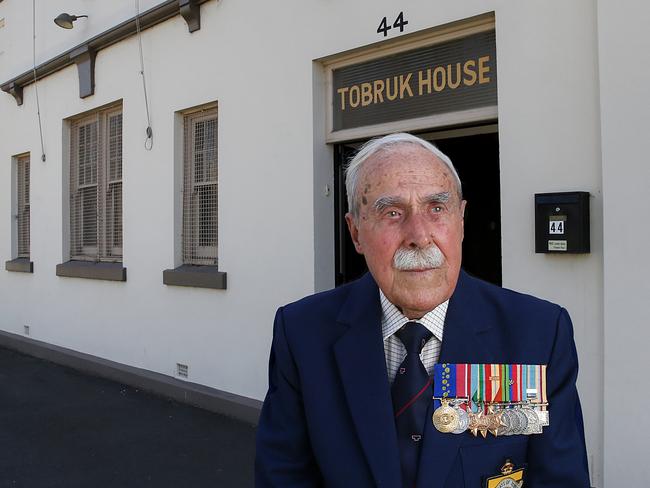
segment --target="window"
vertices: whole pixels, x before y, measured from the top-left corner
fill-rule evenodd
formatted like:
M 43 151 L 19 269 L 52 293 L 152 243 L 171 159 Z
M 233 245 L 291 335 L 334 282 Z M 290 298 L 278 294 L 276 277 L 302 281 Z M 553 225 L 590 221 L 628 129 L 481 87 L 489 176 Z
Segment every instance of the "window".
M 218 210 L 217 187 L 218 178 L 217 165 L 217 108 L 213 108 L 184 115 L 184 177 L 182 202 L 183 208 L 182 243 L 182 254 L 183 264 L 196 265 L 217 265 L 217 214 Z
M 179 113 L 176 126 L 177 134 L 182 136 L 183 148 L 179 152 L 177 162 L 177 178 L 182 178 L 182 191 L 180 197 L 176 202 L 180 217 L 175 223 L 177 232 L 180 229 L 181 239 L 175 242 L 175 250 L 176 268 L 163 270 L 163 283 L 167 285 L 184 286 L 225 290 L 227 286 L 227 273 L 218 269 L 218 122 L 216 102 L 202 107 Z
M 30 260 L 30 154 L 24 154 L 13 158 L 12 179 L 12 212 L 14 219 L 15 225 L 12 230 L 12 254 L 14 259 L 5 262 L 5 269 L 9 271 L 33 273 L 33 264 Z
M 115 262 L 121 262 L 122 256 L 122 107 L 112 107 L 71 122 L 70 131 L 70 259 L 75 260 Z
M 17 215 L 16 213 L 17 258 L 30 258 L 30 155 L 25 155 L 16 158 L 16 203 Z

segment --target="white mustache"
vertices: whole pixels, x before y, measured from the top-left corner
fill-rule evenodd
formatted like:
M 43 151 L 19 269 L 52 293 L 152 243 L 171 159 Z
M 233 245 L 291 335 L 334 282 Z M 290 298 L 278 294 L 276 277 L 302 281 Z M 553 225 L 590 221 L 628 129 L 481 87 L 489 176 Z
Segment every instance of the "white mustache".
M 442 266 L 445 260 L 444 256 L 438 247 L 434 243 L 426 249 L 421 249 L 399 248 L 396 252 L 393 259 L 393 267 L 399 270 L 406 270 L 429 269 L 438 268 Z

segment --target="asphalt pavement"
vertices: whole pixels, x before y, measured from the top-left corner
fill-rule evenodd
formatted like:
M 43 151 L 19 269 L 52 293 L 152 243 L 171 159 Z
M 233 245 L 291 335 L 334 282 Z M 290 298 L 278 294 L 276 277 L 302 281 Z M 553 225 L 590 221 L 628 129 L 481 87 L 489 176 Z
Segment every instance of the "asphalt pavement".
M 96 488 L 165 487 L 184 488 L 204 487 L 235 488 L 253 487 L 254 426 L 154 395 L 111 381 L 86 375 L 77 371 L 0 347 L 0 488 L 76 488 Z

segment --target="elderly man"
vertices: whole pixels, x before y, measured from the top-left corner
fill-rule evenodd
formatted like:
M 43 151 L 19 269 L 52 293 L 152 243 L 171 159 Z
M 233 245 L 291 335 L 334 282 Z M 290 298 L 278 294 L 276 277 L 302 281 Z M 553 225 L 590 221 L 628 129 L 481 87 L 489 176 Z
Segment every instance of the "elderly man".
M 460 269 L 464 208 L 460 181 L 451 161 L 431 144 L 408 134 L 393 134 L 367 143 L 350 163 L 346 175 L 350 213 L 345 216 L 356 250 L 364 255 L 370 272 L 357 281 L 280 308 L 276 314 L 269 370 L 269 388 L 261 415 L 257 437 L 256 483 L 258 487 L 403 487 L 476 488 L 549 487 L 581 488 L 589 486 L 581 411 L 576 389 L 577 359 L 568 313 L 557 305 L 490 285 L 467 275 Z M 449 397 L 449 379 L 458 364 L 465 375 Z M 532 425 L 523 428 L 521 416 L 527 414 Z

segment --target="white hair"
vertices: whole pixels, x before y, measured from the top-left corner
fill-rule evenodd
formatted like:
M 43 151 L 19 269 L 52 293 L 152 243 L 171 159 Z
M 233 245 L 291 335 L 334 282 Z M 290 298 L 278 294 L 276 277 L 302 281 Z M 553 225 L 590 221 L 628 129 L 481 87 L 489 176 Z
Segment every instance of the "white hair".
M 450 159 L 450 158 L 428 141 L 407 133 L 395 133 L 382 137 L 373 139 L 364 144 L 354 157 L 350 160 L 345 171 L 346 179 L 346 186 L 349 210 L 355 218 L 358 218 L 359 211 L 358 186 L 360 174 L 365 162 L 372 156 L 380 152 L 392 149 L 399 145 L 412 144 L 416 144 L 429 151 L 447 166 L 454 178 L 456 184 L 458 197 L 462 200 L 462 188 L 459 176 Z

